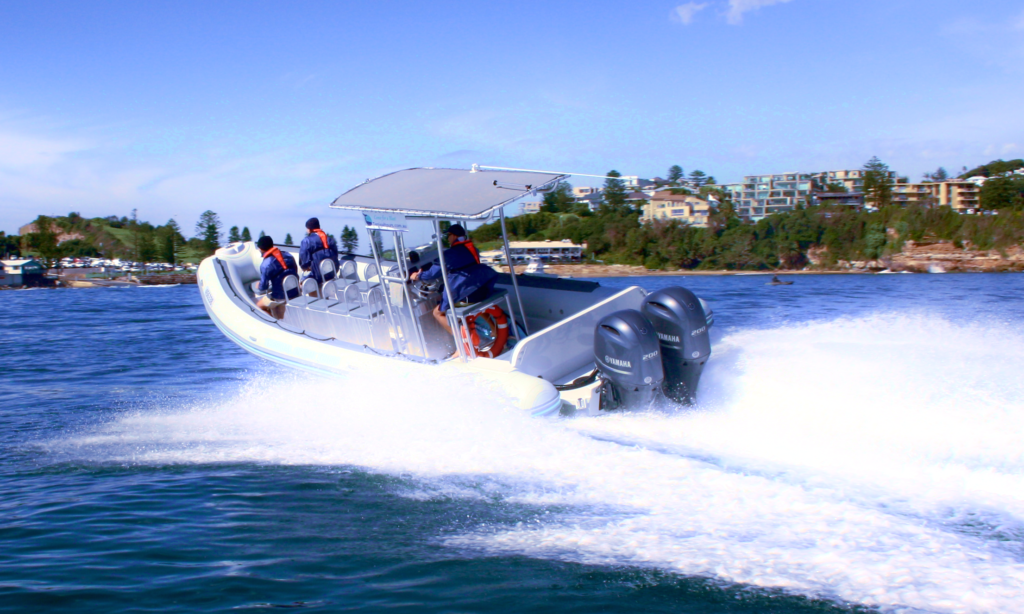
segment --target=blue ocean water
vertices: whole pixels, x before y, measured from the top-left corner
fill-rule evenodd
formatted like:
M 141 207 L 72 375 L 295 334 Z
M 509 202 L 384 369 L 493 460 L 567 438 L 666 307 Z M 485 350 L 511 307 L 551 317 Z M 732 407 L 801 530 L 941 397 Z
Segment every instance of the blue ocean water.
M 455 393 L 422 373 L 401 370 L 329 379 L 283 370 L 247 355 L 222 336 L 205 315 L 196 287 L 15 291 L 0 295 L 0 611 L 161 612 L 292 608 L 316 611 L 801 612 L 860 611 L 1003 612 L 1024 610 L 1024 275 L 793 276 L 794 286 L 768 287 L 763 276 L 600 279 L 604 285 L 687 286 L 709 301 L 715 311 L 714 348 L 695 411 L 539 421 L 513 412 L 496 391 L 463 382 Z

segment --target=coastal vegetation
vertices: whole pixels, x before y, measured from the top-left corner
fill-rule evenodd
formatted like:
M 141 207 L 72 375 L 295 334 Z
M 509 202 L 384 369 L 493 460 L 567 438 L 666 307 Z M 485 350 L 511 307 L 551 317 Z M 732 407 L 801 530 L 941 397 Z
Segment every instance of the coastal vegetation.
M 164 262 L 168 263 L 197 262 L 220 247 L 223 235 L 220 219 L 214 211 L 204 211 L 195 227 L 196 236 L 186 239 L 179 224 L 172 218 L 162 225 L 156 225 L 139 219 L 134 209 L 131 216 L 85 218 L 74 211 L 65 216 L 37 216 L 23 236 L 10 236 L 0 233 L 0 250 L 9 255 L 34 255 L 49 265 L 63 257 L 99 257 L 146 262 Z M 228 232 L 228 240 L 244 240 L 252 235 L 246 226 L 239 232 L 237 225 Z
M 674 270 L 751 270 L 821 268 L 834 268 L 842 261 L 883 261 L 902 250 L 906 242 L 949 242 L 959 248 L 1003 250 L 1024 243 L 1024 177 L 990 179 L 985 185 L 994 187 L 982 192 L 982 204 L 999 215 L 963 215 L 950 208 L 921 205 L 898 206 L 892 204 L 892 185 L 887 166 L 875 157 L 865 165 L 865 191 L 869 201 L 877 204 L 878 211 L 860 211 L 840 205 L 802 206 L 793 211 L 770 215 L 756 222 L 744 222 L 736 214 L 728 193 L 706 183 L 700 189 L 701 195 L 713 195 L 719 203 L 710 216 L 707 228 L 690 226 L 671 219 L 641 223 L 641 203 L 629 203 L 618 173 L 611 171 L 605 185 L 605 200 L 595 212 L 572 198 L 571 186 L 563 183 L 545 195 L 540 212 L 507 219 L 510 240 L 551 241 L 567 240 L 587 245 L 586 256 L 610 264 L 641 265 L 649 269 Z M 471 235 L 483 248 L 500 239 L 500 225 L 494 222 L 477 228 Z
M 587 246 L 586 254 L 591 261 L 642 266 L 662 270 L 748 270 L 834 268 L 842 262 L 883 261 L 902 250 L 905 243 L 949 242 L 959 248 L 1003 250 L 1024 244 L 1024 175 L 1011 173 L 1024 167 L 1024 160 L 997 160 L 963 173 L 988 177 L 979 194 L 984 215 L 966 215 L 926 202 L 902 206 L 893 203 L 893 182 L 888 167 L 876 157 L 864 164 L 864 197 L 877 211 L 860 211 L 847 206 L 806 204 L 790 212 L 772 214 L 755 222 L 743 221 L 736 213 L 728 192 L 719 188 L 712 177 L 697 169 L 687 175 L 680 165 L 669 167 L 667 189 L 681 193 L 696 193 L 715 202 L 706 229 L 671 220 L 641 221 L 642 201 L 632 200 L 618 172 L 610 171 L 603 190 L 603 199 L 596 210 L 574 197 L 571 185 L 563 182 L 545 194 L 540 212 L 506 219 L 510 240 L 567 240 Z M 0 232 L 0 252 L 9 255 L 32 254 L 49 264 L 64 257 L 102 257 L 147 262 L 198 262 L 221 246 L 225 227 L 217 213 L 207 210 L 200 215 L 191 238 L 186 238 L 174 218 L 159 226 L 138 219 L 135 210 L 130 216 L 86 218 L 74 212 L 58 217 L 38 216 L 24 236 L 7 236 Z M 496 246 L 500 235 L 499 223 L 481 225 L 470 234 L 483 250 Z M 347 252 L 358 249 L 359 232 L 345 225 L 338 242 Z M 253 240 L 249 227 L 231 226 L 226 233 L 227 242 Z M 950 177 L 944 168 L 926 174 L 927 180 L 940 181 Z M 825 185 L 828 191 L 846 191 L 841 184 Z

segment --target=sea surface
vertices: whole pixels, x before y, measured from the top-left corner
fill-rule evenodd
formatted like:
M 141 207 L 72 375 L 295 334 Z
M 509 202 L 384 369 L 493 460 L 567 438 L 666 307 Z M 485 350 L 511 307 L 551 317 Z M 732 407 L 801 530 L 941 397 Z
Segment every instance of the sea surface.
M 252 357 L 227 340 L 205 315 L 196 287 L 11 291 L 0 294 L 0 612 L 213 612 L 290 609 L 303 611 L 808 613 L 845 612 L 1023 612 L 1024 591 L 1024 275 L 919 275 L 793 276 L 794 286 L 768 287 L 764 276 L 601 279 L 604 285 L 686 286 L 714 308 L 713 352 L 693 410 L 573 419 L 531 419 L 513 410 L 499 392 L 470 381 L 440 381 L 398 362 L 390 372 L 361 372 L 336 380 L 293 372 Z

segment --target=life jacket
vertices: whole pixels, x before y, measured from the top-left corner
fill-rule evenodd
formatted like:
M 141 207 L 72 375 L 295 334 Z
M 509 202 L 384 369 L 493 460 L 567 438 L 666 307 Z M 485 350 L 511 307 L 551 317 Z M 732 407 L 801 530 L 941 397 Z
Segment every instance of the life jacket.
M 456 241 L 452 243 L 452 247 L 456 246 L 461 245 L 465 246 L 470 252 L 478 265 L 481 263 L 480 257 L 478 251 L 475 247 L 471 240 L 466 239 L 461 241 Z
M 273 247 L 265 253 L 264 258 L 270 257 L 274 257 L 278 262 L 281 266 L 284 271 L 288 270 L 287 264 L 282 255 L 280 251 L 277 247 Z
M 320 229 L 313 229 L 312 232 L 316 233 L 320 239 L 323 245 L 324 249 L 329 249 L 329 245 L 327 235 Z

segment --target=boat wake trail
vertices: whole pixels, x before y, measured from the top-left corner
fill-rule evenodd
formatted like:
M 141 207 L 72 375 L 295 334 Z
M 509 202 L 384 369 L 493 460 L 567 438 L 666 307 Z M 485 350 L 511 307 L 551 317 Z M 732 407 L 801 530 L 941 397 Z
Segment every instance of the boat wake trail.
M 346 380 L 323 380 L 303 376 L 255 378 L 239 394 L 181 410 L 140 410 L 88 433 L 53 445 L 96 459 L 139 464 L 234 462 L 360 466 L 372 472 L 411 475 L 423 489 L 405 496 L 469 497 L 552 510 L 531 522 L 509 526 L 484 525 L 444 539 L 448 546 L 470 552 L 523 555 L 593 564 L 640 566 L 907 612 L 988 612 L 1017 610 L 1024 599 L 1024 445 L 1024 339 L 1014 326 L 998 323 L 962 326 L 933 315 L 883 315 L 733 332 L 720 339 L 701 383 L 702 407 L 690 412 L 539 421 L 519 414 L 496 392 L 469 378 L 438 383 L 414 373 L 360 373 Z

